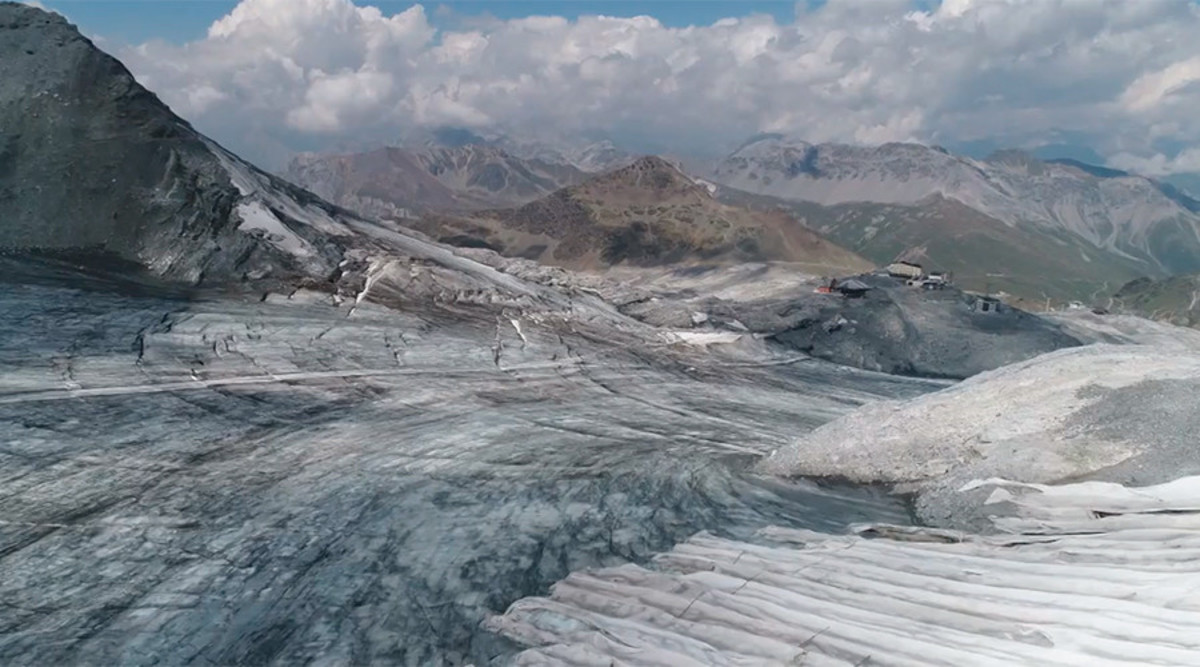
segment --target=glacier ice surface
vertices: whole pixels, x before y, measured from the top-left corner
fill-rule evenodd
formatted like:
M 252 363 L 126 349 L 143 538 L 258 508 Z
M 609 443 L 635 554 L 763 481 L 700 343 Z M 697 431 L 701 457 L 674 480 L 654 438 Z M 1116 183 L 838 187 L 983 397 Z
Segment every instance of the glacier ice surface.
M 62 267 L 0 288 L 0 559 L 0 662 L 7 664 L 293 664 L 297 663 L 478 664 L 520 648 L 480 626 L 481 620 L 581 569 L 641 562 L 700 531 L 747 541 L 768 524 L 834 532 L 859 521 L 907 522 L 907 510 L 896 499 L 868 490 L 787 483 L 751 473 L 747 464 L 758 454 L 869 400 L 918 395 L 940 384 L 862 372 L 789 356 L 732 362 L 687 346 L 641 349 L 589 333 L 527 322 L 518 310 L 500 321 L 411 305 L 390 310 L 369 301 L 335 307 L 319 296 L 274 295 L 262 300 L 212 292 L 179 293 L 102 276 L 81 277 Z M 4 259 L 7 276 L 32 270 Z

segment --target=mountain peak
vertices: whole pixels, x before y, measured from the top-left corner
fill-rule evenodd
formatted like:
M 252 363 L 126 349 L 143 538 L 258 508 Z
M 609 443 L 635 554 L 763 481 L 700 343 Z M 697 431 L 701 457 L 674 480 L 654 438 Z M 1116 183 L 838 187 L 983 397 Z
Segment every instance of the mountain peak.
M 659 196 L 690 193 L 697 191 L 707 193 L 705 189 L 699 186 L 677 166 L 660 156 L 643 156 L 627 166 L 611 171 L 577 187 L 588 189 L 594 189 L 598 187 L 610 188 L 614 187 L 655 193 Z
M 788 216 L 776 211 L 762 211 L 723 204 L 669 160 L 659 156 L 644 156 L 621 168 L 613 170 L 513 209 L 484 211 L 464 219 L 441 217 L 417 221 L 418 228 L 448 243 L 489 248 L 504 253 L 576 268 L 598 268 L 623 263 L 645 266 L 656 266 L 698 262 L 784 261 L 811 263 L 836 273 L 852 273 L 870 268 L 870 264 L 855 254 L 829 242 Z
M 639 158 L 623 168 L 614 171 L 627 170 L 644 174 L 660 173 L 669 175 L 673 178 L 679 178 L 690 182 L 690 180 L 678 165 L 667 159 L 656 155 L 647 155 Z
M 636 159 L 628 168 L 645 171 L 650 170 L 660 170 L 679 171 L 674 165 L 662 157 L 655 155 L 647 155 Z
M 138 82 L 118 60 L 101 51 L 62 16 L 24 5 L 0 3 L 0 222 L 0 248 L 20 253 L 64 252 L 131 261 L 160 276 L 188 282 L 221 282 L 266 278 L 324 277 L 336 269 L 341 251 L 312 226 L 341 230 L 332 207 L 249 166 L 201 135 Z
M 124 160 L 148 145 L 150 139 L 161 139 L 167 152 L 199 141 L 192 129 L 139 84 L 123 65 L 98 49 L 61 16 L 22 4 L 0 3 L 0 126 L 7 136 L 0 152 L 9 165 L 0 176 L 0 202 L 0 219 L 8 219 L 0 246 L 50 249 L 97 248 L 120 255 L 139 239 L 143 222 L 120 209 L 120 194 L 142 185 L 144 164 Z M 70 175 L 63 173 L 63 164 L 87 165 L 86 170 L 70 166 Z
M 34 6 L 5 0 L 0 2 L 0 28 L 9 29 L 19 29 L 37 25 L 46 30 L 48 25 L 80 39 L 85 39 L 61 14 Z

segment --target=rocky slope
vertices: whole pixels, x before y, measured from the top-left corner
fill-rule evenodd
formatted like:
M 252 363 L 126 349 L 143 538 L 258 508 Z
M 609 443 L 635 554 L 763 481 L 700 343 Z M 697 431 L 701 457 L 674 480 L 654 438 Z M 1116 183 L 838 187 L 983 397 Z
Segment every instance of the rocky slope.
M 390 218 L 408 218 L 431 212 L 463 211 L 520 205 L 585 179 L 588 174 L 569 164 L 538 159 L 522 159 L 501 148 L 480 144 L 468 144 L 457 146 L 432 146 L 418 149 L 388 148 L 362 153 L 342 155 L 303 155 L 292 160 L 285 175 L 289 180 L 347 208 L 375 217 Z
M 645 157 L 630 165 L 567 188 L 518 208 L 479 212 L 467 218 L 430 216 L 412 225 L 448 243 L 491 247 L 503 253 L 575 268 L 595 268 L 624 263 L 648 266 L 694 261 L 753 261 L 774 260 L 804 263 L 815 273 L 847 273 L 869 267 L 869 263 L 813 233 L 780 212 L 757 212 L 717 202 L 707 189 L 661 158 Z
M 725 335 L 764 338 L 815 358 L 883 373 L 938 378 L 961 379 L 1058 349 L 1081 345 L 1080 338 L 1067 331 L 1065 326 L 1008 306 L 981 311 L 978 297 L 951 288 L 930 291 L 914 289 L 886 276 L 863 275 L 855 278 L 871 288 L 858 299 L 814 292 L 816 280 L 802 281 L 773 265 L 741 265 L 704 271 L 676 270 L 672 274 L 637 284 L 654 296 L 625 300 L 609 296 L 627 314 L 658 325 L 691 330 L 698 340 Z
M 69 255 L 93 264 L 120 261 L 145 274 L 202 287 L 240 285 L 259 290 L 291 291 L 306 286 L 342 299 L 389 298 L 393 304 L 412 301 L 479 302 L 489 308 L 524 301 L 559 310 L 570 302 L 566 295 L 513 279 L 491 268 L 466 260 L 408 230 L 364 219 L 249 165 L 200 134 L 136 81 L 118 61 L 97 49 L 60 16 L 21 5 L 0 4 L 0 142 L 0 249 L 14 254 Z
M 292 159 L 284 175 L 290 181 L 328 200 L 365 215 L 378 218 L 402 219 L 412 217 L 427 209 L 441 210 L 454 208 L 457 204 L 455 193 L 427 172 L 412 153 L 398 148 L 385 148 L 365 153 L 341 156 L 301 155 Z
M 1192 274 L 1171 277 L 1157 280 L 1149 278 L 1141 278 L 1127 283 L 1114 293 L 1109 302 L 1110 308 L 1178 325 L 1193 327 L 1200 325 L 1200 275 Z
M 101 255 L 133 263 L 163 277 L 193 283 L 266 280 L 284 283 L 302 280 L 337 281 L 350 238 L 349 216 L 315 197 L 251 167 L 202 136 L 135 81 L 122 64 L 94 47 L 60 16 L 6 3 L 0 9 L 0 221 L 0 248 L 7 250 Z
M 1101 300 L 1119 285 L 1142 274 L 1144 264 L 1097 249 L 1073 234 L 1007 226 L 953 199 L 936 194 L 914 205 L 859 203 L 840 204 L 827 207 L 807 202 L 788 202 L 770 197 L 756 196 L 724 189 L 719 195 L 722 200 L 768 210 L 782 210 L 836 242 L 882 265 L 900 258 L 921 263 L 929 270 L 952 271 L 956 284 L 966 289 L 991 293 L 1005 293 L 1033 301 Z
M 891 279 L 862 277 L 863 281 L 875 287 L 859 299 L 824 299 L 811 304 L 815 316 L 773 333 L 772 338 L 816 357 L 871 370 L 896 374 L 961 379 L 1058 349 L 1080 345 L 1079 341 L 1058 327 L 1038 317 L 1015 308 L 1001 306 L 999 311 L 980 311 L 978 298 L 952 289 L 928 292 L 889 284 Z
M 814 145 L 770 134 L 748 143 L 717 165 L 713 179 L 733 189 L 779 202 L 804 204 L 794 209 L 808 224 L 876 261 L 888 261 L 904 251 L 926 255 L 931 262 L 961 275 L 1046 273 L 1056 285 L 1051 291 L 1078 296 L 1103 288 L 1103 276 L 1110 275 L 1110 288 L 1138 275 L 1163 275 L 1200 269 L 1200 204 L 1171 187 L 1138 176 L 1068 161 L 1043 162 L 1018 152 L 1001 152 L 983 161 L 956 156 L 937 148 L 904 143 L 867 147 L 834 144 Z M 954 242 L 958 257 L 947 251 L 960 234 L 972 239 L 968 248 Z M 1052 247 L 1057 263 L 1037 258 Z M 1039 296 L 1026 286 L 1023 296 Z

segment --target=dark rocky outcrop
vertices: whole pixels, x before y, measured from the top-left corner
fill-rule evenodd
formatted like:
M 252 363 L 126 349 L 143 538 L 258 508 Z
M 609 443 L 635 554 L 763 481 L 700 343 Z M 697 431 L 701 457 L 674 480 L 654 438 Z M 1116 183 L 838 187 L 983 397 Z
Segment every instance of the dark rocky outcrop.
M 1082 344 L 1058 325 L 1008 305 L 982 310 L 979 297 L 951 288 L 929 291 L 907 287 L 889 277 L 859 276 L 871 288 L 860 298 L 808 293 L 785 299 L 745 303 L 714 301 L 708 307 L 709 321 L 719 324 L 735 320 L 749 329 L 814 357 L 869 370 L 920 377 L 960 379 L 1058 349 Z

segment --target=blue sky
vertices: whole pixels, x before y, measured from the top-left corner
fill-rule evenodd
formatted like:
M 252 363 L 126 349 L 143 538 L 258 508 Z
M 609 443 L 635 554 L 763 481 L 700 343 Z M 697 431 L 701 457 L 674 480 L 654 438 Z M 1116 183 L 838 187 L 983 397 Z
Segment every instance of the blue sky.
M 755 13 L 770 14 L 782 23 L 790 23 L 794 19 L 796 3 L 790 0 L 558 0 L 465 0 L 440 2 L 423 2 L 432 22 L 440 27 L 452 27 L 457 17 L 487 15 L 502 19 L 539 15 L 577 16 L 600 14 L 625 17 L 649 14 L 668 26 L 706 25 L 727 17 L 738 17 Z M 237 5 L 237 0 L 42 0 L 47 6 L 61 11 L 89 34 L 124 43 L 140 43 L 154 38 L 179 43 L 202 38 L 210 25 Z M 376 6 L 386 13 L 398 12 L 416 3 L 385 0 L 358 3 Z M 818 5 L 821 0 L 809 0 L 809 4 Z

